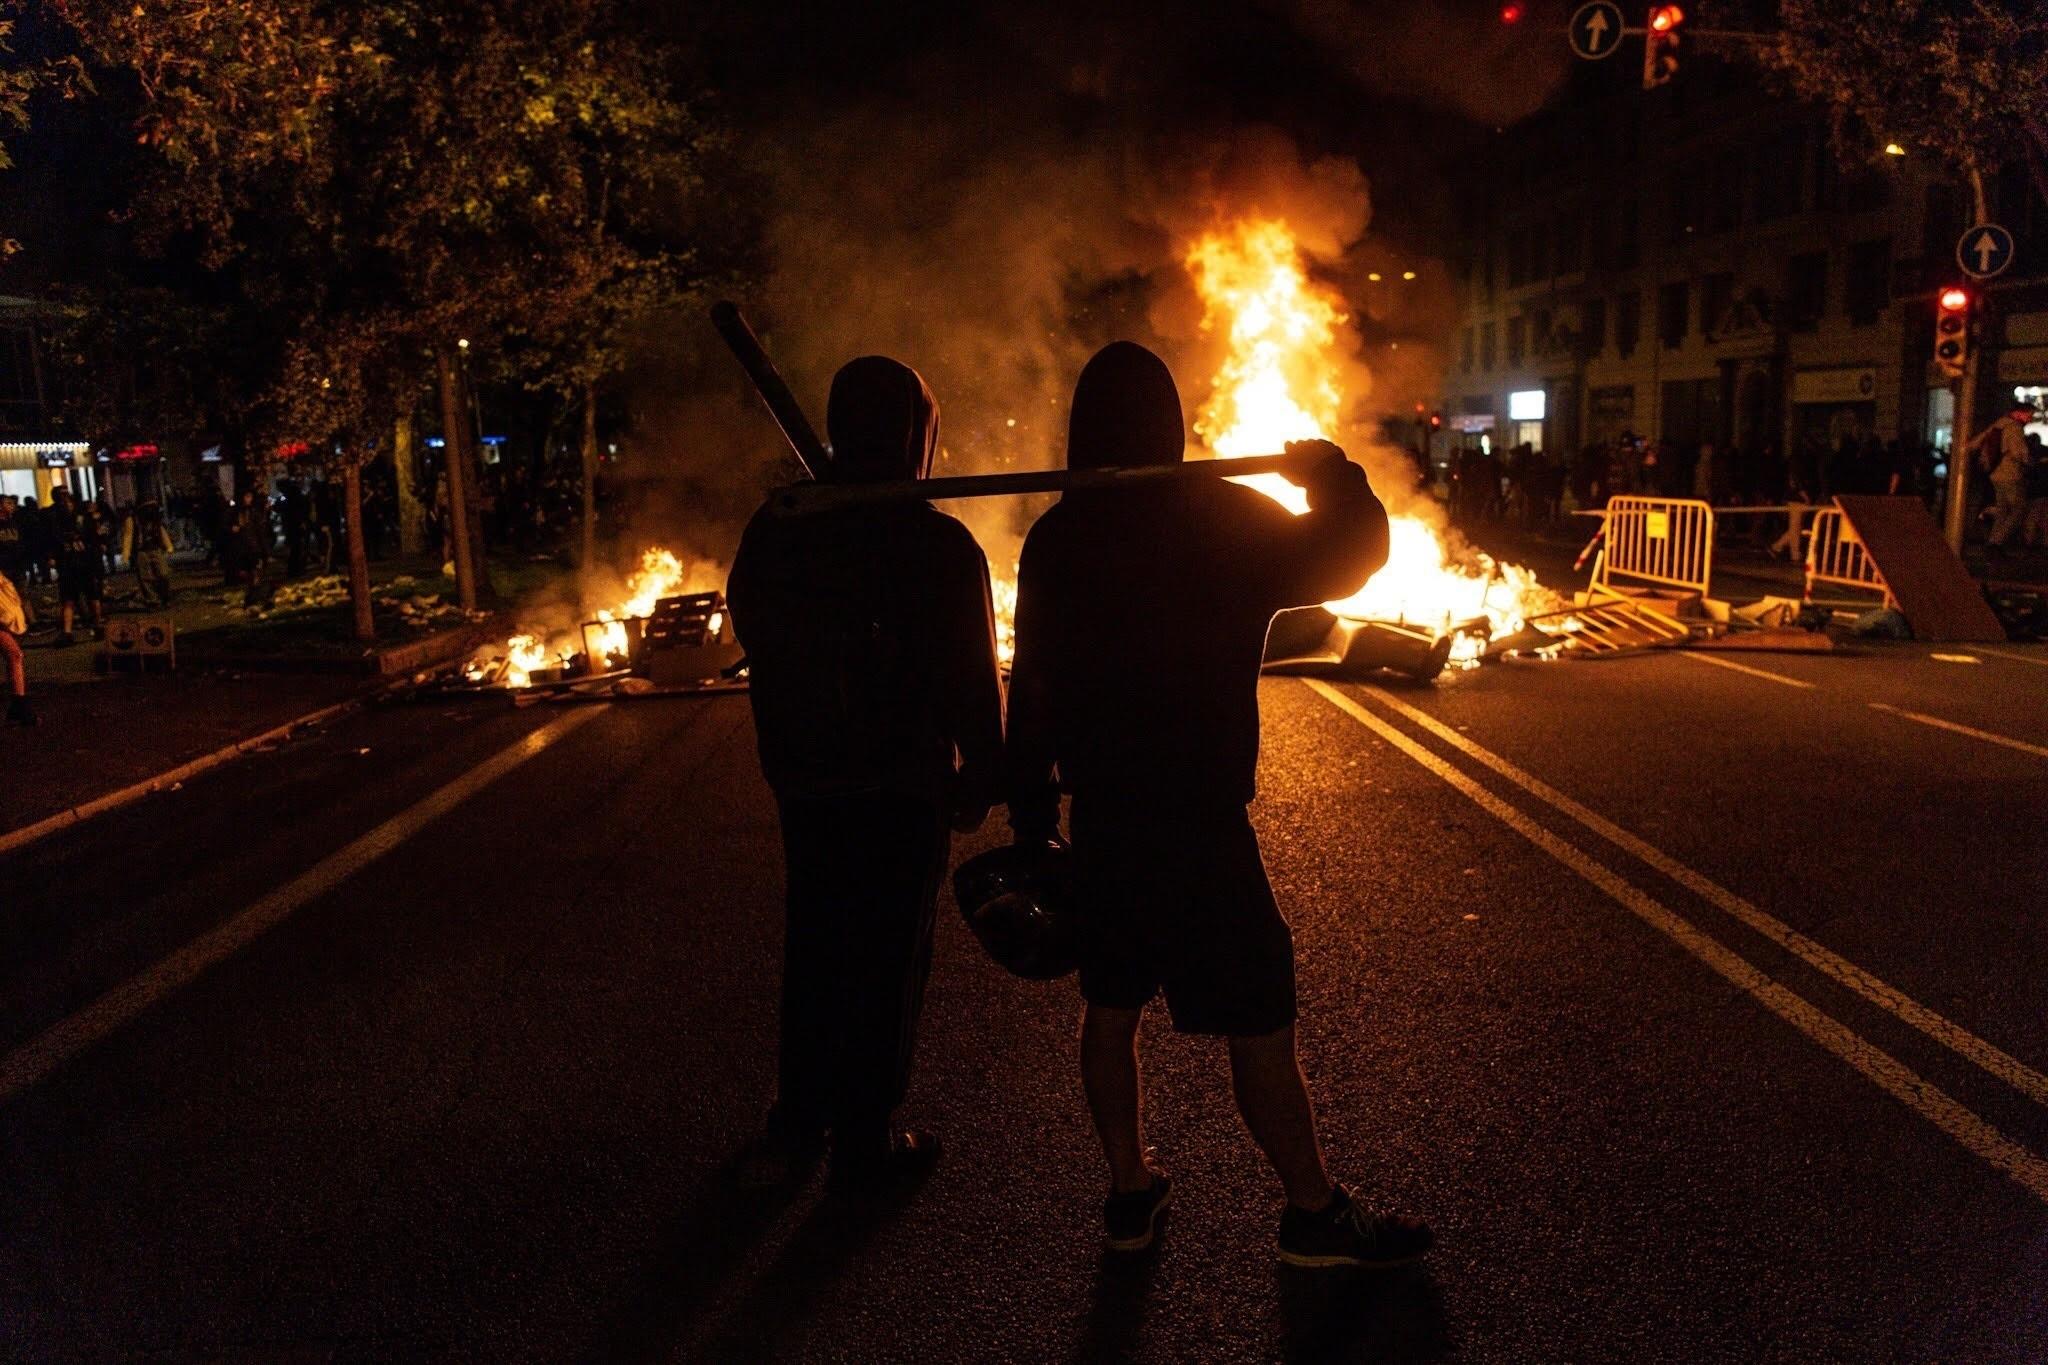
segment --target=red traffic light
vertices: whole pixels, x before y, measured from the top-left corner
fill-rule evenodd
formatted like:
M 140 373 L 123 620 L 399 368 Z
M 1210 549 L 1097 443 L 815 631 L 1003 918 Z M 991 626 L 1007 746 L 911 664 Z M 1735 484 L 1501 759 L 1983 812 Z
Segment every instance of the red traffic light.
M 1655 33 L 1666 33 L 1676 29 L 1684 20 L 1684 12 L 1679 5 L 1658 5 L 1651 8 L 1648 20 L 1648 28 Z
M 1957 287 L 1950 287 L 1942 291 L 1939 297 L 1940 307 L 1945 310 L 1955 311 L 1967 308 L 1970 301 L 1970 296 L 1967 290 Z
M 1524 17 L 1525 7 L 1522 3 L 1510 3 L 1502 5 L 1498 14 L 1503 24 L 1512 25 L 1517 23 Z
M 1443 422 L 1443 418 L 1441 412 L 1431 412 L 1429 419 L 1429 425 L 1432 430 L 1441 428 Z

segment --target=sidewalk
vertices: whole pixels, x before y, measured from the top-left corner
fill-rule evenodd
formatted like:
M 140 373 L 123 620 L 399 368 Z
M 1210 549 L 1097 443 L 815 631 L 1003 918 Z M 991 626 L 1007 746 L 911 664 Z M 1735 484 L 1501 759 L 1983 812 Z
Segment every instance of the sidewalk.
M 433 564 L 388 560 L 372 565 L 380 639 L 374 653 L 352 638 L 345 586 L 307 576 L 281 586 L 274 611 L 252 611 L 241 606 L 242 590 L 222 588 L 220 574 L 181 555 L 174 571 L 173 621 L 177 632 L 177 671 L 100 673 L 95 667 L 100 645 L 82 620 L 74 644 L 57 644 L 55 589 L 32 589 L 39 629 L 24 639 L 30 698 L 40 725 L 0 729 L 0 833 L 25 826 L 368 691 L 382 672 L 419 667 L 489 626 L 468 622 L 450 604 L 454 589 Z M 132 573 L 109 577 L 108 617 L 141 610 Z

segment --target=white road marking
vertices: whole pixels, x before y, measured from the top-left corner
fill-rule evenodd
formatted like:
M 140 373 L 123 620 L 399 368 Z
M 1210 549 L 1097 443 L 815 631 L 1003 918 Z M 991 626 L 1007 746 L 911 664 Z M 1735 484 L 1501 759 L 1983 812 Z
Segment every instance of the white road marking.
M 1377 688 L 1368 689 L 1377 700 L 1496 772 L 1541 801 L 1651 867 L 1856 994 L 1961 1055 L 2043 1106 L 2048 1106 L 2048 1075 L 2031 1067 L 1800 932 L 1758 906 L 1598 814 L 1420 710 Z
M 1697 957 L 1703 963 L 1979 1157 L 2048 1204 L 2048 1163 L 2018 1144 L 1913 1071 L 1701 931 L 1663 905 L 1344 694 L 1319 679 L 1305 679 L 1308 686 L 1537 847 Z
M 0 1104 L 5 1102 L 247 945 L 300 908 L 398 847 L 428 825 L 609 708 L 600 705 L 573 710 L 517 741 L 264 896 L 239 913 L 47 1029 L 0 1060 Z
M 1678 656 L 1700 663 L 1713 665 L 1739 672 L 1757 678 L 1800 689 L 1813 690 L 1816 684 L 1712 655 L 1683 650 L 1674 650 Z
M 1868 704 L 1871 708 L 1924 724 L 2039 757 L 2048 758 L 2048 746 L 2042 746 L 1988 731 L 1978 729 L 1930 715 L 1893 706 L 1887 703 L 1873 702 Z
M 2040 666 L 2048 666 L 2048 654 L 2031 654 L 1987 647 L 1979 645 L 1974 645 L 1970 647 L 1975 653 Z

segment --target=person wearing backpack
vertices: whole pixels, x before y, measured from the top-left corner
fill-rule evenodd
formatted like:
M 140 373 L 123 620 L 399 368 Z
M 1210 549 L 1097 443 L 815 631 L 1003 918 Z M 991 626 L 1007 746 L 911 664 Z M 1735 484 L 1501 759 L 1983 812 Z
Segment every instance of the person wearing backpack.
M 2034 417 L 2031 408 L 2016 405 L 2007 415 L 1994 422 L 1969 443 L 1988 471 L 1994 495 L 1994 515 L 1986 545 L 2002 551 L 2024 520 L 2029 453 L 2024 427 Z
M 987 562 L 967 528 L 921 501 L 785 518 L 763 508 L 744 532 L 726 590 L 734 630 L 746 653 L 761 766 L 778 804 L 786 864 L 786 925 L 777 1096 L 749 1173 L 760 1184 L 794 1178 L 831 1148 L 831 1185 L 842 1193 L 901 1185 L 928 1170 L 939 1152 L 933 1133 L 896 1127 L 893 1113 L 905 1095 L 931 952 L 937 894 L 948 863 L 950 829 L 972 830 L 985 818 L 1000 781 L 1002 707 Z M 925 477 L 937 446 L 938 404 L 917 372 L 884 356 L 852 360 L 834 377 L 827 409 L 834 481 L 873 482 Z

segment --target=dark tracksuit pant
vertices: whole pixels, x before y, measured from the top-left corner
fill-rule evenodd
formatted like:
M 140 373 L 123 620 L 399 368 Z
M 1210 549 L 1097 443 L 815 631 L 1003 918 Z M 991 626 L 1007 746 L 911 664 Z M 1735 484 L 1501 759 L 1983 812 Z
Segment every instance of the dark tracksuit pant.
M 939 805 L 907 795 L 866 794 L 782 800 L 781 817 L 787 868 L 787 919 L 777 1105 L 782 1119 L 799 1128 L 830 1128 L 840 1149 L 886 1143 L 893 1111 L 904 1097 L 931 958 L 935 907 L 949 852 L 950 829 Z

